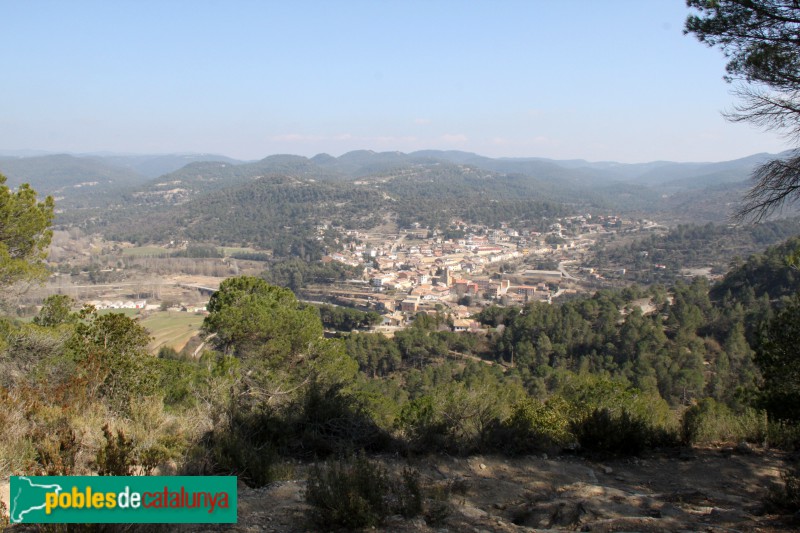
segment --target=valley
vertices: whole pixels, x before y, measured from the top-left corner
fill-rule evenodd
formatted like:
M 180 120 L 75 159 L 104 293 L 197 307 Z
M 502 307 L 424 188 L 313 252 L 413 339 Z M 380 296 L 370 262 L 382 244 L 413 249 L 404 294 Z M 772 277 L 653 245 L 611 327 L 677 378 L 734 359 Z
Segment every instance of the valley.
M 756 157 L 727 164 L 630 166 L 532 160 L 502 161 L 460 153 L 355 153 L 338 157 L 272 156 L 258 162 L 194 161 L 161 176 L 124 184 L 97 176 L 52 191 L 60 195 L 42 283 L 21 282 L 6 290 L 7 333 L 3 334 L 8 412 L 21 416 L 18 403 L 40 390 L 70 398 L 69 424 L 51 432 L 47 442 L 67 459 L 54 459 L 31 437 L 48 419 L 18 417 L 19 430 L 0 440 L 0 461 L 12 468 L 47 468 L 49 472 L 92 471 L 106 448 L 96 420 L 109 419 L 132 435 L 123 471 L 237 473 L 242 483 L 241 523 L 258 523 L 264 496 L 277 498 L 269 513 L 276 531 L 297 531 L 296 518 L 311 506 L 309 487 L 333 474 L 339 457 L 345 477 L 356 467 L 389 478 L 411 471 L 422 495 L 416 517 L 375 519 L 386 530 L 422 530 L 478 524 L 487 530 L 514 531 L 535 528 L 613 530 L 623 527 L 657 531 L 700 527 L 782 529 L 788 522 L 778 501 L 783 474 L 791 476 L 795 428 L 768 414 L 791 408 L 781 396 L 755 401 L 765 378 L 757 358 L 762 325 L 793 318 L 791 297 L 800 287 L 792 265 L 800 222 L 793 211 L 755 225 L 733 225 L 724 215 Z M 761 483 L 744 496 L 704 470 L 729 472 L 744 486 Z M 706 472 L 690 492 L 691 465 Z M 73 379 L 63 381 L 47 378 L 57 367 Z M 94 383 L 95 397 L 83 398 L 83 382 Z

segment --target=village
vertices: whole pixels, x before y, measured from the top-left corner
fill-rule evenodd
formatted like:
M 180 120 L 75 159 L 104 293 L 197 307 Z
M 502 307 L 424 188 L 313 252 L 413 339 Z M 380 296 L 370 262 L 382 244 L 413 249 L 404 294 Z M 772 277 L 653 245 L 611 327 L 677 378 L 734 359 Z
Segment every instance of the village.
M 550 303 L 559 298 L 626 283 L 625 269 L 598 269 L 587 266 L 597 247 L 622 242 L 665 227 L 648 220 L 629 220 L 616 215 L 586 214 L 539 221 L 537 227 L 514 227 L 505 223 L 496 228 L 454 220 L 447 231 L 431 230 L 420 226 L 406 229 L 392 228 L 392 232 L 353 230 L 321 224 L 316 228 L 320 236 L 333 228 L 340 237 L 337 247 L 322 258 L 323 263 L 337 262 L 355 267 L 361 273 L 345 280 L 313 283 L 296 290 L 299 299 L 314 304 L 324 303 L 378 313 L 382 318 L 373 328 L 389 335 L 411 324 L 419 312 L 443 316 L 454 331 L 477 331 L 480 326 L 473 318 L 487 305 L 520 306 L 533 301 Z M 125 312 L 168 328 L 173 321 L 186 328 L 183 316 L 191 316 L 194 330 L 199 327 L 208 299 L 226 277 L 238 274 L 261 276 L 265 262 L 238 260 L 227 256 L 216 258 L 167 258 L 163 256 L 190 245 L 185 242 L 165 246 L 135 247 L 91 237 L 71 237 L 59 231 L 52 247 L 54 255 L 75 266 L 68 271 L 55 271 L 44 286 L 29 290 L 25 296 L 30 314 L 38 310 L 35 304 L 51 293 L 71 296 L 79 306 L 90 305 L 102 312 Z M 153 344 L 154 350 L 166 344 L 181 350 L 189 332 L 179 331 L 180 342 L 167 338 Z
M 479 324 L 469 318 L 488 305 L 522 305 L 534 301 L 551 303 L 555 298 L 594 289 L 613 279 L 623 278 L 625 271 L 601 272 L 582 266 L 591 249 L 599 240 L 618 235 L 648 231 L 662 227 L 650 220 L 625 220 L 618 216 L 586 214 L 555 219 L 545 232 L 503 224 L 498 229 L 452 221 L 456 230 L 447 233 L 418 227 L 387 234 L 350 230 L 343 250 L 323 257 L 324 262 L 336 261 L 353 266 L 365 266 L 362 278 L 311 287 L 304 291 L 306 298 L 380 313 L 383 317 L 382 329 L 388 331 L 408 325 L 419 312 L 448 315 L 455 331 L 476 330 Z M 328 227 L 322 224 L 317 231 L 326 231 Z

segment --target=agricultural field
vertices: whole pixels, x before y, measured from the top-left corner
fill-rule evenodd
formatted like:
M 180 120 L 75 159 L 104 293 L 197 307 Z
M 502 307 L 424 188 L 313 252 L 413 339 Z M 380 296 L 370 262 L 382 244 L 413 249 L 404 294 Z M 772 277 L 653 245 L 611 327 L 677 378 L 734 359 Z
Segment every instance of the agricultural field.
M 262 252 L 264 250 L 258 250 L 254 248 L 250 247 L 240 247 L 226 246 L 217 247 L 222 251 L 224 256 L 228 257 L 235 254 L 254 253 Z
M 164 346 L 172 348 L 179 352 L 185 346 L 189 339 L 197 333 L 202 325 L 204 315 L 177 311 L 160 311 L 151 314 L 141 320 L 141 324 L 149 330 L 153 338 L 149 348 L 155 353 Z
M 124 248 L 122 251 L 122 256 L 143 257 L 158 256 L 167 254 L 171 251 L 161 246 L 136 246 L 138 247 Z

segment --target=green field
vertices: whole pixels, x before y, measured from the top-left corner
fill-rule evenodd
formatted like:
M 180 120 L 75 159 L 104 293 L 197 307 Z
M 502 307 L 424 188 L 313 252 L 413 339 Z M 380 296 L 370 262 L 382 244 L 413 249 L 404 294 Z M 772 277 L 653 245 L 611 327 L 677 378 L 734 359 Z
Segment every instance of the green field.
M 262 250 L 257 250 L 253 248 L 247 247 L 239 247 L 221 246 L 219 248 L 225 256 L 231 256 L 232 254 L 247 253 L 254 253 L 259 252 Z
M 169 253 L 169 250 L 162 247 L 156 246 L 140 246 L 142 247 L 124 248 L 121 255 L 126 256 L 141 257 L 163 255 Z
M 177 352 L 181 350 L 189 339 L 199 331 L 203 321 L 203 316 L 192 313 L 173 311 L 158 311 L 141 320 L 141 324 L 149 330 L 154 339 L 150 345 L 152 351 L 157 352 L 162 346 L 173 347 Z
M 135 309 L 101 309 L 96 311 L 98 315 L 105 315 L 114 313 L 121 314 L 126 315 L 124 316 L 135 318 L 141 314 L 141 310 Z

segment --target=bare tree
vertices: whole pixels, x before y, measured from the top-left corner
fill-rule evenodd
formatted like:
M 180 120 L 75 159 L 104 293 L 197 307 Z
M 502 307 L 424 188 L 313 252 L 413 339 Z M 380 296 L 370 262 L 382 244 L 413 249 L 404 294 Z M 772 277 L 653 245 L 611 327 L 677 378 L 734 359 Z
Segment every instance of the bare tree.
M 725 114 L 726 118 L 734 122 L 749 122 L 767 130 L 780 131 L 796 145 L 800 142 L 800 0 L 687 0 L 687 5 L 695 11 L 687 17 L 684 33 L 691 33 L 708 46 L 720 48 L 728 59 L 725 80 L 736 85 L 734 92 L 740 101 L 731 112 Z M 756 169 L 753 176 L 754 184 L 734 217 L 739 220 L 760 220 L 800 198 L 800 148 L 786 158 L 769 161 Z

